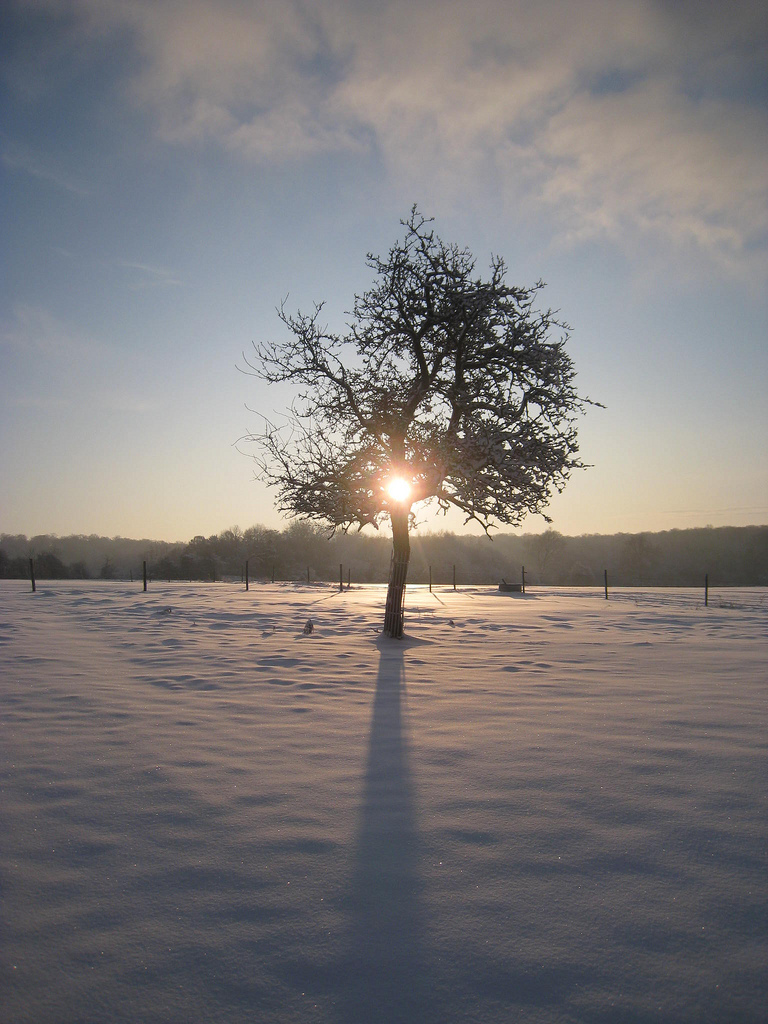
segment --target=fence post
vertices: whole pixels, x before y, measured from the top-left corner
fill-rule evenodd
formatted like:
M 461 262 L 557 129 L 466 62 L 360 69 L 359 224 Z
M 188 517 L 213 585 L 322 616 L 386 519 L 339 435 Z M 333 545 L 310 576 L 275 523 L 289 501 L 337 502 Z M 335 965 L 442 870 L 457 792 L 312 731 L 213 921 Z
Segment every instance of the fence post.
M 456 588 L 456 567 L 454 563 L 453 568 L 453 589 L 455 592 Z
M 249 589 L 249 563 L 246 558 L 245 567 L 245 587 L 246 593 Z
M 705 607 L 708 606 L 708 574 L 705 574 L 705 582 L 704 586 L 705 594 Z
M 604 581 L 605 599 L 608 600 L 608 579 L 607 568 L 604 571 Z
M 147 590 L 147 564 L 145 559 L 143 562 L 143 589 L 145 593 Z
M 271 581 L 273 585 L 275 582 L 275 567 L 273 563 L 271 575 Z
M 347 578 L 347 589 L 348 591 L 351 587 L 351 569 L 352 568 L 348 567 Z
M 525 569 L 524 564 L 521 568 L 522 593 L 525 594 Z
M 30 556 L 29 563 L 30 577 L 31 583 L 31 587 L 33 594 L 36 590 L 36 583 L 34 569 L 33 560 Z
M 432 590 L 432 567 L 433 566 L 429 565 L 429 591 L 431 594 Z
M 339 568 L 339 591 L 343 593 L 343 563 L 340 563 Z

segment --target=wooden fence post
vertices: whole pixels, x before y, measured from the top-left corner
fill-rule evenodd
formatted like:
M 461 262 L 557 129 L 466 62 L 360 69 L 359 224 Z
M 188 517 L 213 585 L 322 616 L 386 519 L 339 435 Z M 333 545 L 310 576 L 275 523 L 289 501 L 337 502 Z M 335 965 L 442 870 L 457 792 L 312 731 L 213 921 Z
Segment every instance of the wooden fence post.
M 145 593 L 147 590 L 147 564 L 145 559 L 143 562 L 143 589 Z
M 708 574 L 705 574 L 705 582 L 704 586 L 705 596 L 705 607 L 708 606 Z
M 456 566 L 454 563 L 453 568 L 453 589 L 455 592 L 456 588 Z
M 344 564 L 340 563 L 339 568 L 339 591 L 343 593 L 343 565 Z
M 521 575 L 522 593 L 525 594 L 525 569 L 524 564 L 521 568 Z
M 429 591 L 431 594 L 432 590 L 432 567 L 433 566 L 429 565 Z
M 249 589 L 249 563 L 246 558 L 245 567 L 245 587 L 246 593 Z
M 349 590 L 351 586 L 351 569 L 352 568 L 348 567 L 347 578 L 347 590 Z
M 608 579 L 607 568 L 604 571 L 604 581 L 605 599 L 608 600 Z
M 36 583 L 34 569 L 33 559 L 30 557 L 29 562 L 30 577 L 31 583 L 31 587 L 33 594 L 36 590 Z
M 275 568 L 274 563 L 272 567 L 271 580 L 272 584 L 276 583 L 275 582 Z

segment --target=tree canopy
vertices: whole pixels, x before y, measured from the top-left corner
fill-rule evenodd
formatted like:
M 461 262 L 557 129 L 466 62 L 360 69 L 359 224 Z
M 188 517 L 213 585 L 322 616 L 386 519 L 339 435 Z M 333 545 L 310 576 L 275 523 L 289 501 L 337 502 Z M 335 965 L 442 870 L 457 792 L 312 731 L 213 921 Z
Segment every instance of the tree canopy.
M 289 334 L 285 341 L 254 345 L 255 355 L 245 361 L 249 370 L 270 383 L 291 382 L 297 386 L 297 398 L 282 424 L 265 419 L 262 431 L 249 437 L 259 445 L 256 459 L 261 477 L 276 488 L 280 512 L 324 522 L 335 528 L 376 525 L 400 509 L 386 488 L 393 475 L 411 482 L 410 504 L 433 499 L 444 511 L 453 506 L 488 530 L 497 523 L 518 525 L 527 513 L 543 514 L 553 489 L 561 491 L 573 469 L 581 468 L 575 420 L 589 401 L 577 395 L 574 366 L 565 348 L 570 329 L 552 310 L 536 308 L 542 283 L 520 288 L 506 283 L 507 268 L 502 258 L 493 256 L 486 277 L 476 276 L 476 261 L 469 251 L 443 242 L 415 206 L 403 224 L 405 235 L 383 258 L 368 253 L 367 264 L 376 274 L 373 286 L 355 299 L 344 333 L 336 333 L 324 325 L 322 302 L 309 313 L 289 313 L 283 301 L 278 313 Z

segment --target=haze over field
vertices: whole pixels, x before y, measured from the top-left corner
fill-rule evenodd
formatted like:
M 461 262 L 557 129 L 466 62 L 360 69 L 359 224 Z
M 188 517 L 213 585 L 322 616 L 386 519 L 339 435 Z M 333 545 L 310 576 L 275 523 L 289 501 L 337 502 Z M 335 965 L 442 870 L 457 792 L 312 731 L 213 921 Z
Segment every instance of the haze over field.
M 766 14 L 763 6 L 744 0 L 718 5 L 617 0 L 365 4 L 335 0 L 311 8 L 299 2 L 8 0 L 0 12 L 1 161 L 3 274 L 0 283 L 0 477 L 3 481 L 2 530 L 12 533 L 89 533 L 170 539 L 217 532 L 234 522 L 280 526 L 269 494 L 232 444 L 256 423 L 244 406 L 269 414 L 284 407 L 291 394 L 237 374 L 243 348 L 283 332 L 273 308 L 287 293 L 295 307 L 326 299 L 329 324 L 340 326 L 356 292 L 371 284 L 364 253 L 387 251 L 413 201 L 436 220 L 442 238 L 470 247 L 482 272 L 494 252 L 507 258 L 511 283 L 549 282 L 542 298 L 574 326 L 570 344 L 580 391 L 606 404 L 586 417 L 581 428 L 582 457 L 595 468 L 575 476 L 551 506 L 555 529 L 567 534 L 633 532 L 693 526 L 761 523 L 768 517 L 767 403 L 768 138 L 766 108 Z M 461 528 L 456 517 L 430 526 Z
M 600 584 L 607 569 L 612 585 L 689 586 L 700 588 L 706 574 L 712 587 L 768 585 L 768 527 L 723 527 L 652 534 L 566 537 L 550 529 L 541 534 L 498 533 L 491 544 L 486 537 L 444 533 L 413 536 L 408 578 L 412 583 L 427 583 L 432 571 L 435 583 L 449 582 L 487 584 L 520 579 L 523 566 L 529 584 L 579 586 Z M 364 533 L 337 533 L 329 540 L 328 531 L 299 520 L 280 532 L 257 526 L 242 531 L 235 527 L 208 538 L 197 536 L 187 543 L 78 536 L 62 537 L 0 535 L 0 578 L 29 578 L 29 558 L 33 558 L 38 579 L 140 579 L 144 560 L 151 578 L 162 580 L 214 580 L 242 578 L 247 561 L 251 580 L 306 580 L 338 581 L 340 564 L 345 578 L 358 583 L 384 582 L 389 576 L 393 545 L 388 537 Z

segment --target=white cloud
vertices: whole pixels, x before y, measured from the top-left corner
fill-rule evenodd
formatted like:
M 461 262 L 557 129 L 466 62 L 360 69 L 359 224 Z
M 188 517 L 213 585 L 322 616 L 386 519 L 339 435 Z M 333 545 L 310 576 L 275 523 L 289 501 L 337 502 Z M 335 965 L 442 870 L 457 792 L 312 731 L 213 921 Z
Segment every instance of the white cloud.
M 160 136 L 177 144 L 212 139 L 228 151 L 254 161 L 304 160 L 320 152 L 346 153 L 374 147 L 392 179 L 413 188 L 437 182 L 458 200 L 470 190 L 500 189 L 510 202 L 536 204 L 570 238 L 656 233 L 734 261 L 753 246 L 764 247 L 768 201 L 767 121 L 765 109 L 750 92 L 766 50 L 765 27 L 754 4 L 703 5 L 646 0 L 440 0 L 372 2 L 329 0 L 313 8 L 296 0 L 216 0 L 71 0 L 93 33 L 119 27 L 132 33 L 140 59 L 129 88 L 133 99 L 153 112 Z
M 569 231 L 580 236 L 614 235 L 634 227 L 678 237 L 732 257 L 763 239 L 768 231 L 768 136 L 762 116 L 723 102 L 707 101 L 694 103 L 674 92 L 667 81 L 657 80 L 622 95 L 576 96 L 550 119 L 536 141 L 536 149 L 547 169 L 540 196 L 554 207 Z

